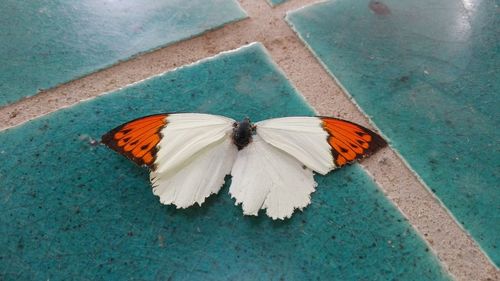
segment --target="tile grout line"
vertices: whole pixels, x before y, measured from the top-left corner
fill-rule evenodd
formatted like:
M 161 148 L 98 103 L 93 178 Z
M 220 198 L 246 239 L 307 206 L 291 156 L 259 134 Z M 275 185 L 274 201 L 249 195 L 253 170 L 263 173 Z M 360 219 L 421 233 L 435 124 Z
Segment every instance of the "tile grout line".
M 238 48 L 251 42 L 262 42 L 273 60 L 285 74 L 292 84 L 319 113 L 349 119 L 370 127 L 369 118 L 364 115 L 353 100 L 342 90 L 335 80 L 314 56 L 285 21 L 285 13 L 324 0 L 290 0 L 282 4 L 272 7 L 264 0 L 239 0 L 240 5 L 249 17 L 203 34 L 130 59 L 105 69 L 56 87 L 36 95 L 0 108 L 0 131 L 20 124 L 60 109 L 120 88 L 138 81 L 223 52 Z M 409 221 L 439 258 L 451 274 L 458 280 L 489 280 L 500 279 L 500 274 L 476 244 L 418 178 L 399 154 L 391 149 L 387 148 L 363 161 L 362 165 L 368 172 L 386 195 Z

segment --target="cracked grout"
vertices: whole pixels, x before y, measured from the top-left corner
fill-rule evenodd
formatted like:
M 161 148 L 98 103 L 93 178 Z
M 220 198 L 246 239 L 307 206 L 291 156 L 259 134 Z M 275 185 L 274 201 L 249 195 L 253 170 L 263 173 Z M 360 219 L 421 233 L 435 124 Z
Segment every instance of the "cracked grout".
M 371 128 L 370 120 L 303 43 L 285 20 L 286 13 L 324 0 L 290 0 L 282 4 L 272 7 L 264 0 L 239 0 L 240 4 L 249 17 L 195 37 L 181 41 L 148 53 L 143 54 L 81 78 L 61 85 L 4 107 L 0 108 L 0 131 L 26 122 L 33 119 L 139 81 L 215 55 L 221 52 L 235 49 L 252 42 L 261 42 L 273 60 L 284 73 L 293 85 L 315 109 L 320 115 L 329 115 L 348 119 Z M 441 203 L 419 179 L 402 157 L 393 148 L 386 148 L 362 162 L 363 166 L 382 190 L 414 227 L 441 261 L 444 267 L 458 280 L 500 280 L 500 274 L 472 238 L 461 227 Z

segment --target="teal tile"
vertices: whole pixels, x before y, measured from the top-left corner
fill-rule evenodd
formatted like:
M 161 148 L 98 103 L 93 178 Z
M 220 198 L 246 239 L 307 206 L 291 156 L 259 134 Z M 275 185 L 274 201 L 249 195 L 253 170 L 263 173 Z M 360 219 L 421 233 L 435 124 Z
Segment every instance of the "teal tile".
M 197 0 L 186 1 L 180 0 L 110 1 L 83 0 L 85 1 L 39 0 L 18 1 L 14 0 L 0 0 L 0 60 L 2 64 L 0 71 L 0 106 L 4 105 L 35 94 L 41 89 L 47 89 L 111 65 L 139 53 L 145 52 L 184 39 L 188 38 L 230 22 L 247 17 L 236 0 Z
M 470 1 L 434 0 L 412 1 L 408 0 L 366 1 L 339 0 L 316 5 L 291 13 L 288 17 L 288 21 L 321 61 L 390 140 L 393 146 L 446 206 L 461 225 L 471 234 L 496 265 L 500 265 L 500 156 L 499 152 L 500 64 L 500 19 L 495 1 Z
M 449 280 L 426 244 L 357 164 L 332 173 L 327 177 L 316 176 L 319 186 L 312 198 L 312 204 L 286 221 L 273 221 L 263 214 L 259 217 L 243 217 L 241 208 L 229 197 L 227 184 L 217 196 L 211 196 L 203 206 L 180 210 L 160 204 L 157 197 L 152 194 L 147 171 L 102 145 L 95 143 L 101 135 L 118 124 L 143 115 L 170 111 L 192 111 L 226 115 L 238 119 L 249 116 L 255 121 L 271 117 L 314 114 L 312 110 L 297 93 L 271 61 L 260 44 L 254 45 L 161 75 L 123 89 L 54 113 L 0 133 L 0 154 L 3 160 L 0 170 L 0 276 L 5 280 L 21 279 L 26 280 L 122 280 L 126 279 L 161 280 Z

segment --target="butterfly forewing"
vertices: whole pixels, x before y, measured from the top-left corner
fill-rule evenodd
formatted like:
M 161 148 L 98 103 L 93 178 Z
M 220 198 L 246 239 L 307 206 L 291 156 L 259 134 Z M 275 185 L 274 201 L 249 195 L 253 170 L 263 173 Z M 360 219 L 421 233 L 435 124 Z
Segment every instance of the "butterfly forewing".
M 331 148 L 336 167 L 340 167 L 359 159 L 363 158 L 373 153 L 379 149 L 387 145 L 386 141 L 382 139 L 379 135 L 364 127 L 348 121 L 330 117 L 320 117 L 324 130 L 329 133 L 328 142 Z
M 161 131 L 167 123 L 166 119 L 169 114 L 157 114 L 139 118 L 121 125 L 102 136 L 102 142 L 114 150 L 125 156 L 139 165 L 146 165 L 150 167 L 154 164 L 157 152 L 157 145 L 161 139 Z
M 281 149 L 297 159 L 310 169 L 322 174 L 326 174 L 335 167 L 330 145 L 326 141 L 329 135 L 322 127 L 322 120 L 315 117 L 285 117 L 283 118 L 278 118 L 261 121 L 255 124 L 257 133 L 263 140 L 277 148 Z

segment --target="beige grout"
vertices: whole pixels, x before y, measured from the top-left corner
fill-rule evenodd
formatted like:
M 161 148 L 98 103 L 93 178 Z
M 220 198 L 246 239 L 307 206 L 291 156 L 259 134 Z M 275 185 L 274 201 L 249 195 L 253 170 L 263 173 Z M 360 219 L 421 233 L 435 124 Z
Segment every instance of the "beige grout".
M 330 115 L 345 118 L 373 128 L 368 119 L 316 59 L 284 20 L 286 12 L 321 1 L 313 0 L 290 0 L 273 8 L 264 0 L 240 0 L 240 4 L 250 17 L 196 37 L 144 54 L 82 78 L 62 85 L 7 106 L 0 109 L 0 131 L 60 109 L 127 85 L 225 51 L 237 48 L 245 44 L 256 41 L 260 42 L 265 46 L 272 58 L 282 70 L 291 82 L 313 107 L 322 115 Z M 431 247 L 443 264 L 457 280 L 500 280 L 499 271 L 490 262 L 478 246 L 460 226 L 427 188 L 419 180 L 400 156 L 389 147 L 362 162 L 363 167 L 370 173 L 386 195 L 395 204 Z

